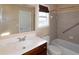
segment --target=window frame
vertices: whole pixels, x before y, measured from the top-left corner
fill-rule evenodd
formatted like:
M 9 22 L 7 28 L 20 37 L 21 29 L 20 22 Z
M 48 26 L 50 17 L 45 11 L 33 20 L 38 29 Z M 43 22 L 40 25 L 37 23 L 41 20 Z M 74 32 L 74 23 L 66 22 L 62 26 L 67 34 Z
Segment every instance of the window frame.
M 39 16 L 38 24 L 38 28 L 47 27 L 49 26 L 49 13 L 46 12 L 39 12 Z M 41 19 L 46 18 L 46 20 L 41 20 L 40 21 L 40 17 Z M 42 22 L 43 22 L 44 23 L 40 23 Z M 44 22 L 43 21 L 45 21 L 46 22 Z M 41 16 L 40 14 L 41 13 Z M 45 23 L 46 23 L 46 24 L 45 25 Z

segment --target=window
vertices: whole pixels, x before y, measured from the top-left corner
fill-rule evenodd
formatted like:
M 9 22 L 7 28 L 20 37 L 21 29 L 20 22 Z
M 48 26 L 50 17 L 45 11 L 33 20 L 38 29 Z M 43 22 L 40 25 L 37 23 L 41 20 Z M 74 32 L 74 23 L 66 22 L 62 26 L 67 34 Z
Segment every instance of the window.
M 38 27 L 45 27 L 49 26 L 49 13 L 43 12 L 39 12 L 39 16 Z
M 0 10 L 0 24 L 2 24 L 2 7 Z

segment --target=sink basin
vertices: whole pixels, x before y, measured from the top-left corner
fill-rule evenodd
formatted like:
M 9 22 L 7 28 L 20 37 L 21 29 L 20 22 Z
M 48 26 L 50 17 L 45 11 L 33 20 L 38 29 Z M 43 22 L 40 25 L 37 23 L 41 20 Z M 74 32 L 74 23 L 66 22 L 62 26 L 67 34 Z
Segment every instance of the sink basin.
M 24 41 L 20 41 L 17 39 L 17 37 L 9 38 L 9 39 L 5 39 L 0 41 L 0 53 L 1 55 L 5 55 L 8 54 L 11 55 L 12 54 L 12 55 L 20 55 L 24 53 L 27 52 L 41 45 L 41 44 L 46 43 L 46 41 L 36 36 L 32 36 L 32 35 L 27 36 L 26 39 Z M 19 36 L 18 37 L 19 37 Z

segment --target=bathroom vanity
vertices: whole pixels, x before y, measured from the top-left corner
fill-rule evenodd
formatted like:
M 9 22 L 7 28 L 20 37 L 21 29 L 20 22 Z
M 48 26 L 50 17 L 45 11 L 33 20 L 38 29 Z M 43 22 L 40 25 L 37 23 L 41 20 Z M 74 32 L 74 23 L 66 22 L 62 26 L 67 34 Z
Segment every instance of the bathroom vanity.
M 22 55 L 47 55 L 47 43 L 45 43 L 41 45 L 25 53 Z
M 0 55 L 46 55 L 47 53 L 47 41 L 43 39 L 38 37 L 34 32 L 31 32 L 27 33 L 21 33 L 12 35 L 5 37 L 0 40 Z
M 47 43 L 45 43 L 29 51 L 24 53 L 23 55 L 47 55 Z

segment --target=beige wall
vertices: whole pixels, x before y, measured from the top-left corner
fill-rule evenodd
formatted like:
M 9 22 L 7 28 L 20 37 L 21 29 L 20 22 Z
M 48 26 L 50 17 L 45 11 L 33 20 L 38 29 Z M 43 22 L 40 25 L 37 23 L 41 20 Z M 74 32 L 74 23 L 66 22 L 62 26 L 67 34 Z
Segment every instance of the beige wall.
M 0 34 L 4 32 L 11 32 L 11 34 L 18 33 L 19 31 L 19 11 L 21 10 L 28 11 L 32 12 L 32 29 L 34 30 L 35 23 L 33 22 L 35 22 L 34 19 L 35 10 L 34 9 L 36 8 L 32 7 L 27 7 L 23 5 L 0 5 L 0 9 L 1 7 L 3 11 L 3 20 L 4 20 L 6 21 L 1 24 L 0 25 Z
M 77 43 L 79 44 L 79 25 L 64 33 L 63 33 L 67 29 L 79 22 L 79 5 L 58 5 L 54 9 L 50 11 L 52 12 L 53 15 L 53 17 L 57 17 L 55 19 L 53 18 L 51 19 L 51 22 L 50 22 L 50 34 L 51 34 L 51 39 L 53 39 L 56 36 L 56 38 L 60 38 L 65 40 L 67 40 L 72 42 Z M 56 13 L 55 13 L 56 15 L 54 16 L 53 12 L 56 11 Z M 55 23 L 54 20 L 56 21 L 56 26 L 54 24 Z M 56 31 L 57 35 L 54 35 L 55 32 Z M 56 29 L 57 29 L 57 32 Z M 55 30 L 55 31 L 54 31 Z
M 42 28 L 38 28 L 36 31 L 38 36 L 42 37 L 45 36 L 49 35 L 49 27 L 46 27 Z
M 79 23 L 79 5 L 68 5 L 70 6 L 66 5 L 61 5 L 63 6 L 59 5 L 59 8 L 57 12 L 57 21 L 58 25 L 57 23 L 58 29 L 57 28 L 58 37 L 63 39 L 66 40 L 76 43 L 79 43 L 79 25 L 64 33 L 63 32 L 67 29 L 78 23 Z
M 50 21 L 49 34 L 50 32 L 49 36 L 50 34 L 50 43 L 51 45 L 51 41 L 57 38 L 57 23 L 56 16 L 57 18 L 56 14 L 57 16 L 56 11 L 54 11 L 56 5 L 49 5 L 50 15 L 49 19 Z

